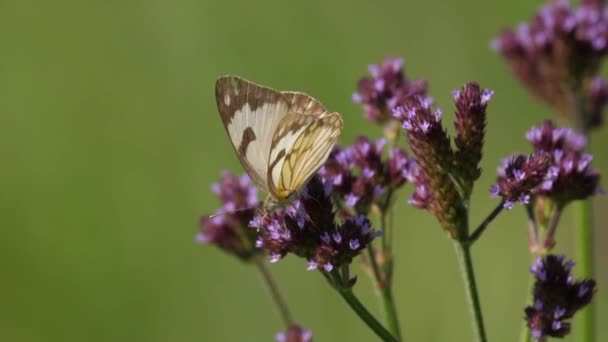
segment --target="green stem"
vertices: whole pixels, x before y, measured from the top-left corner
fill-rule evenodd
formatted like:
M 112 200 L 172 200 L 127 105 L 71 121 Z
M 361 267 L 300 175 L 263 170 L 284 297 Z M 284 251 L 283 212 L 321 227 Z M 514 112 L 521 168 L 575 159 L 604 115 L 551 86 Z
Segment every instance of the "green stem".
M 520 336 L 520 341 L 523 342 L 531 342 L 532 340 L 531 333 L 526 320 L 524 320 Z M 528 280 L 527 293 L 525 303 L 526 307 L 527 306 L 532 304 L 533 297 L 532 292 L 532 287 L 534 283 L 534 278 L 532 274 L 529 274 Z
M 575 252 L 577 266 L 576 268 L 581 278 L 592 278 L 594 274 L 593 269 L 593 239 L 592 200 L 586 200 L 574 202 L 576 223 L 575 244 L 576 247 Z M 577 314 L 578 323 L 576 326 L 577 336 L 576 340 L 579 341 L 591 342 L 595 341 L 595 306 L 593 302 Z
M 383 304 L 385 312 L 385 318 L 387 322 L 389 330 L 401 340 L 402 338 L 398 318 L 396 308 L 393 297 L 392 288 L 389 284 L 385 289 L 382 290 L 382 294 Z
M 586 278 L 590 278 L 594 276 L 593 267 L 593 216 L 592 203 L 591 199 L 574 202 L 575 232 L 575 254 L 579 276 Z M 576 341 L 595 342 L 595 310 L 594 303 L 591 303 L 576 316 L 577 321 L 577 325 Z M 573 113 L 575 119 L 573 123 L 575 129 L 586 136 L 590 145 L 590 136 L 587 121 L 588 116 L 585 104 L 585 97 L 576 91 L 573 91 L 575 98 Z
M 504 200 L 502 200 L 488 216 L 469 237 L 469 243 L 471 244 L 475 242 L 482 234 L 488 226 L 504 208 Z
M 383 247 L 383 257 L 385 258 L 383 268 L 383 278 L 384 286 L 378 290 L 380 290 L 385 314 L 385 319 L 391 332 L 401 340 L 402 338 L 397 311 L 392 291 L 393 267 L 392 242 L 394 237 L 392 224 L 387 224 L 387 216 L 391 215 L 391 202 L 393 194 L 392 190 L 389 190 L 386 200 L 381 210 L 381 229 L 390 233 L 387 243 Z
M 455 241 L 454 245 L 458 259 L 470 310 L 473 322 L 473 334 L 474 332 L 476 342 L 487 342 L 487 339 L 484 326 L 482 312 L 475 277 L 473 265 L 470 250 L 470 246 L 467 242 Z
M 397 313 L 392 292 L 391 285 L 388 280 L 384 278 L 375 258 L 375 252 L 371 244 L 368 247 L 368 254 L 372 270 L 374 283 L 377 294 L 381 297 L 385 315 L 385 319 L 388 325 L 389 330 L 401 340 L 401 335 Z
M 273 278 L 270 272 L 261 258 L 255 258 L 255 262 L 267 288 L 277 307 L 287 329 L 293 323 L 293 319 L 285 300 L 283 298 L 276 283 Z
M 372 270 L 373 279 L 375 283 L 376 288 L 380 291 L 385 286 L 384 283 L 380 269 L 376 259 L 376 255 L 375 250 L 371 243 L 367 245 L 367 249 L 368 255 L 370 265 Z
M 365 307 L 358 299 L 354 294 L 351 289 L 347 289 L 336 287 L 335 288 L 337 291 L 347 303 L 366 325 L 383 341 L 388 342 L 397 342 L 400 340 L 396 338 L 385 328 L 375 318 Z

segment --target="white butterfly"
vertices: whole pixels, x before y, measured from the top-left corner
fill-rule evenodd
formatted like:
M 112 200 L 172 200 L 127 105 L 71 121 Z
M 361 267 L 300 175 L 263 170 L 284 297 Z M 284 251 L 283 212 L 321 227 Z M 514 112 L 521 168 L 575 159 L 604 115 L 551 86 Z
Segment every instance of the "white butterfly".
M 262 190 L 270 195 L 270 200 L 276 204 L 290 201 L 323 164 L 327 159 L 343 128 L 341 116 L 337 113 L 329 113 L 322 104 L 307 94 L 299 92 L 277 91 L 251 82 L 236 76 L 222 76 L 216 82 L 216 99 L 221 118 L 241 163 L 256 185 Z

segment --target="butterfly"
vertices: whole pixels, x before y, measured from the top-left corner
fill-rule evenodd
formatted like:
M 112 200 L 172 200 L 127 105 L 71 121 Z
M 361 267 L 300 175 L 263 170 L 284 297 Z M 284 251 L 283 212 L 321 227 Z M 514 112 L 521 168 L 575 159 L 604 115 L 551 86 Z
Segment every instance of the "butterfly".
M 339 113 L 327 111 L 321 103 L 303 92 L 279 91 L 259 85 L 239 77 L 229 75 L 218 78 L 215 86 L 217 107 L 226 130 L 242 166 L 257 186 L 269 195 L 268 202 L 271 206 L 289 202 L 295 198 L 299 191 L 325 162 L 343 129 L 343 122 Z

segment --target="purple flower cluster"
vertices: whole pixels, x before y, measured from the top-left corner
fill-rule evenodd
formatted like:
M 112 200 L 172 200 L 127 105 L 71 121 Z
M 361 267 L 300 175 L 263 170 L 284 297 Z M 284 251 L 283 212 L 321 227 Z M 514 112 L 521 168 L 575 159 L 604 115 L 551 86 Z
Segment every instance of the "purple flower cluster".
M 336 215 L 330 194 L 319 177 L 313 177 L 304 190 L 300 198 L 286 208 L 279 208 L 270 213 L 256 216 L 250 223 L 250 227 L 255 228 L 260 234 L 255 246 L 262 249 L 270 256 L 270 262 L 277 262 L 288 253 L 292 253 L 307 260 L 309 270 L 320 269 L 329 272 L 343 265 L 350 264 L 353 258 L 359 254 L 379 233 L 373 230 L 369 220 L 362 215 L 348 217 L 340 225 L 335 222 Z
M 557 169 L 551 166 L 551 156 L 546 153 L 536 153 L 527 157 L 523 155 L 515 155 L 504 159 L 502 166 L 498 168 L 498 172 L 497 183 L 491 186 L 490 193 L 496 197 L 502 197 L 505 208 L 512 209 L 515 203 L 529 204 L 533 195 L 541 190 L 543 184 L 550 184 L 557 175 Z
M 371 122 L 384 123 L 390 119 L 390 114 L 394 109 L 403 104 L 404 100 L 410 96 L 415 95 L 425 95 L 427 88 L 427 82 L 424 80 L 415 80 L 411 81 L 405 78 L 403 70 L 403 60 L 394 58 L 386 58 L 381 65 L 369 65 L 369 71 L 372 77 L 367 77 L 360 79 L 357 86 L 358 90 L 352 97 L 355 103 L 359 103 L 363 105 L 366 118 Z
M 432 98 L 415 97 L 408 100 L 405 106 L 398 109 L 394 112 L 395 117 L 401 121 L 412 150 L 416 158 L 416 168 L 413 173 L 412 182 L 416 187 L 416 191 L 407 202 L 419 208 L 426 209 L 436 216 L 444 228 L 454 237 L 456 236 L 465 214 L 465 209 L 462 205 L 457 187 L 450 177 L 454 155 L 449 138 L 441 123 L 441 109 L 431 110 Z
M 593 92 L 592 79 L 596 77 L 603 58 L 608 52 L 608 8 L 599 1 L 584 1 L 579 8 L 572 8 L 567 0 L 553 0 L 541 8 L 530 21 L 519 25 L 516 30 L 504 29 L 497 39 L 493 40 L 492 47 L 503 55 L 516 76 L 536 98 L 551 105 L 566 117 L 573 114 L 571 109 L 578 103 L 576 97 L 590 98 Z M 585 128 L 597 127 L 601 121 L 601 114 L 606 104 L 601 102 L 594 107 L 585 108 L 583 120 Z
M 384 206 L 388 195 L 394 190 L 402 186 L 412 175 L 414 164 L 413 159 L 408 156 L 405 150 L 399 148 L 395 148 L 389 151 L 387 160 L 383 159 L 383 153 L 386 143 L 386 139 L 379 139 L 374 142 L 363 136 L 358 138 L 353 145 L 343 149 L 335 147 L 327 161 L 319 171 L 322 178 L 331 189 L 333 195 L 344 202 L 346 206 L 354 208 L 357 213 L 366 214 L 375 206 Z
M 490 191 L 492 195 L 502 197 L 505 202 L 505 207 L 511 209 L 516 201 L 526 204 L 530 203 L 533 197 L 548 198 L 562 207 L 571 201 L 584 199 L 600 192 L 599 182 L 600 176 L 599 172 L 591 168 L 590 163 L 593 156 L 584 152 L 587 142 L 585 136 L 577 133 L 571 129 L 555 127 L 551 121 L 547 120 L 540 126 L 532 128 L 526 135 L 527 140 L 531 143 L 535 152 L 529 157 L 518 155 L 503 160 L 503 165 L 498 170 L 497 184 L 493 185 Z
M 465 226 L 466 210 L 463 201 L 471 195 L 473 183 L 480 175 L 479 163 L 481 159 L 485 132 L 487 104 L 494 93 L 488 89 L 482 89 L 476 82 L 470 82 L 453 92 L 454 99 L 456 106 L 455 137 L 456 149 L 452 148 L 450 138 L 442 125 L 442 110 L 431 108 L 433 101 L 430 97 L 413 96 L 407 99 L 402 107 L 397 108 L 393 113 L 394 117 L 401 122 L 415 157 L 417 166 L 411 173 L 411 180 L 416 186 L 416 191 L 408 201 L 415 206 L 429 210 L 453 238 L 466 238 Z
M 587 142 L 584 135 L 578 134 L 571 129 L 555 127 L 552 122 L 547 120 L 541 126 L 532 128 L 526 135 L 527 139 L 531 142 L 536 152 L 545 153 L 551 156 L 552 169 L 555 177 L 545 182 L 538 194 L 551 199 L 562 207 L 570 201 L 584 199 L 600 192 L 599 182 L 600 176 L 599 172 L 591 168 L 590 163 L 593 158 L 590 154 L 583 152 Z
M 286 332 L 280 332 L 276 334 L 275 338 L 276 342 L 312 342 L 312 332 L 296 324 L 291 324 Z
M 482 150 L 484 141 L 486 121 L 486 111 L 487 105 L 494 93 L 491 89 L 482 89 L 476 82 L 469 82 L 459 89 L 453 91 L 453 95 L 456 107 L 454 127 L 457 134 L 455 140 L 455 144 L 457 148 L 454 161 L 455 167 L 463 180 L 467 184 L 463 184 L 468 192 L 472 191 L 473 182 L 479 178 L 481 174 L 481 170 L 478 165 L 482 157 Z
M 218 197 L 223 205 L 213 216 L 203 216 L 200 220 L 200 230 L 195 239 L 200 243 L 206 243 L 214 245 L 226 252 L 235 255 L 243 260 L 247 260 L 257 253 L 254 244 L 258 233 L 248 228 L 248 224 L 262 204 L 258 199 L 256 188 L 251 183 L 250 178 L 246 175 L 238 177 L 226 171 L 222 176 L 222 182 L 212 184 L 212 190 Z
M 564 337 L 570 332 L 570 323 L 565 321 L 573 317 L 576 312 L 591 302 L 594 293 L 596 284 L 592 279 L 579 281 L 575 280 L 570 271 L 575 263 L 566 260 L 564 256 L 549 255 L 537 258 L 530 270 L 536 279 L 533 290 L 534 304 L 525 308 L 526 319 L 533 338 L 538 339 L 545 337 Z

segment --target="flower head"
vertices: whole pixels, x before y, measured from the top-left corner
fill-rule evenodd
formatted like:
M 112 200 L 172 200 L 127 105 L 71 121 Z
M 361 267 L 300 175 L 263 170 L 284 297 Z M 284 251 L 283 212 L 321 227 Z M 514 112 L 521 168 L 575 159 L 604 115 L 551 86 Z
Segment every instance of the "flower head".
M 575 280 L 570 271 L 575 263 L 566 260 L 564 256 L 549 255 L 537 258 L 530 270 L 536 279 L 533 290 L 534 304 L 525 308 L 526 319 L 532 335 L 536 339 L 547 337 L 564 337 L 570 332 L 570 323 L 565 321 L 573 317 L 576 312 L 591 302 L 595 291 L 595 281 L 591 279 L 579 281 Z
M 497 183 L 492 186 L 490 191 L 493 196 L 502 197 L 505 208 L 512 209 L 516 201 L 525 204 L 530 203 L 531 197 L 540 190 L 540 188 L 545 181 L 551 181 L 555 176 L 555 170 L 551 168 L 551 158 L 549 154 L 545 153 L 536 153 L 527 157 L 523 155 L 515 155 L 509 158 L 505 158 L 501 167 L 498 168 L 498 172 Z
M 334 221 L 336 215 L 330 195 L 319 177 L 313 177 L 305 188 L 300 199 L 283 209 L 279 208 L 270 213 L 258 216 L 251 221 L 250 226 L 259 232 L 259 237 L 255 246 L 264 250 L 270 257 L 271 263 L 282 259 L 288 252 L 308 260 L 308 270 L 319 269 L 330 273 L 335 268 L 349 263 L 378 235 L 371 227 L 370 221 L 363 215 L 349 217 L 339 224 Z
M 200 221 L 200 230 L 195 239 L 200 243 L 205 243 L 214 245 L 226 252 L 235 255 L 245 261 L 257 253 L 254 244 L 258 234 L 248 228 L 249 221 L 254 217 L 256 211 L 261 207 L 261 203 L 258 199 L 256 189 L 251 183 L 250 178 L 246 175 L 239 177 L 225 171 L 222 176 L 222 181 L 212 185 L 212 190 L 218 197 L 223 205 L 213 216 L 203 216 Z
M 505 29 L 492 43 L 492 47 L 503 55 L 516 76 L 536 98 L 549 104 L 564 116 L 570 118 L 573 122 L 583 120 L 586 129 L 596 126 L 589 115 L 579 119 L 571 117 L 572 110 L 579 100 L 575 97 L 589 98 L 588 85 L 597 73 L 603 58 L 608 52 L 608 10 L 600 1 L 584 1 L 579 8 L 572 8 L 567 0 L 553 0 L 542 7 L 529 22 L 523 23 L 515 30 Z M 589 107 L 583 112 L 590 113 Z
M 410 177 L 413 167 L 413 159 L 408 156 L 405 150 L 397 148 L 390 150 L 387 158 L 383 157 L 383 153 L 386 142 L 385 138 L 371 141 L 366 137 L 360 136 L 351 146 L 345 148 L 335 147 L 327 161 L 319 171 L 319 173 L 336 198 L 343 200 L 347 207 L 353 207 L 357 213 L 368 213 L 373 206 L 382 206 L 388 193 L 402 186 Z
M 489 89 L 482 89 L 476 82 L 469 82 L 460 89 L 454 90 L 453 94 L 456 105 L 456 119 L 454 124 L 457 135 L 455 141 L 457 149 L 454 161 L 457 170 L 464 182 L 468 193 L 472 190 L 473 182 L 479 178 L 481 174 L 481 170 L 478 166 L 482 156 L 482 149 L 484 141 L 486 121 L 486 109 L 488 103 L 492 97 L 494 92 Z
M 412 181 L 417 187 L 415 194 L 410 198 L 409 202 L 420 208 L 426 209 L 436 216 L 444 229 L 454 238 L 463 238 L 467 234 L 463 229 L 463 223 L 466 217 L 466 212 L 453 177 L 455 168 L 453 164 L 454 155 L 449 138 L 441 122 L 441 111 L 437 109 L 431 110 L 432 99 L 418 96 L 409 98 L 403 107 L 397 108 L 393 114 L 397 119 L 401 121 L 413 153 L 416 158 L 416 167 L 411 174 Z
M 278 342 L 312 342 L 312 332 L 296 324 L 291 324 L 286 332 L 279 332 L 274 339 Z
M 554 126 L 552 122 L 546 120 L 541 126 L 532 128 L 526 135 L 536 151 L 548 154 L 551 158 L 553 177 L 545 181 L 538 193 L 543 196 L 551 199 L 562 206 L 573 200 L 584 199 L 600 192 L 599 182 L 600 176 L 599 172 L 592 169 L 590 163 L 593 158 L 590 154 L 583 152 L 587 142 L 585 137 L 568 128 L 559 128 Z
M 372 122 L 382 123 L 390 119 L 390 114 L 392 110 L 402 104 L 407 97 L 414 95 L 422 95 L 426 94 L 427 84 L 425 80 L 415 80 L 411 81 L 405 78 L 403 70 L 403 60 L 395 58 L 386 58 L 381 65 L 369 65 L 369 71 L 372 77 L 367 77 L 360 79 L 357 86 L 358 90 L 353 96 L 353 101 L 363 105 L 366 118 Z

